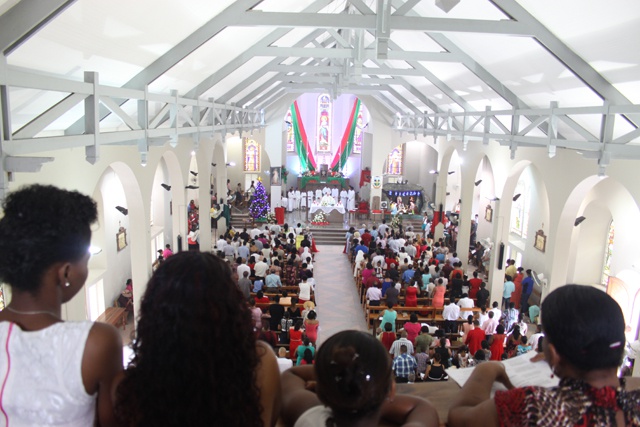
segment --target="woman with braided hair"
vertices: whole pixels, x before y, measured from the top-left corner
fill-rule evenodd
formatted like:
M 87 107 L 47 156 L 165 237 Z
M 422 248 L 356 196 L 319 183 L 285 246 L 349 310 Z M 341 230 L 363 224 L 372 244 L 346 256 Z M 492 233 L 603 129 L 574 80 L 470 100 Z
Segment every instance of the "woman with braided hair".
M 369 334 L 363 332 L 349 330 L 340 332 L 327 339 L 317 352 L 315 365 L 300 366 L 292 368 L 283 374 L 283 404 L 282 419 L 288 426 L 303 427 L 352 427 L 377 425 L 381 419 L 395 424 L 417 426 L 438 426 L 438 414 L 428 401 L 414 396 L 395 394 L 395 383 L 392 377 L 391 360 L 388 353 L 379 341 Z

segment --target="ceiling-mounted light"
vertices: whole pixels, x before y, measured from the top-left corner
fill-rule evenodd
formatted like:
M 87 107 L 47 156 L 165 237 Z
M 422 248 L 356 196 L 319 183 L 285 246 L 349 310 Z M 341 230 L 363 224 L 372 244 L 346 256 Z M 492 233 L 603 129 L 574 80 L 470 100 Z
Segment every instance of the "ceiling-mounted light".
M 226 165 L 227 166 L 232 167 L 236 165 L 235 162 L 229 161 L 231 162 L 227 162 Z
M 576 227 L 582 223 L 586 218 L 587 217 L 581 216 L 577 218 L 576 218 L 574 222 L 574 226 Z
M 125 208 L 121 206 L 116 206 L 115 208 L 121 213 L 126 216 L 128 215 L 128 209 Z
M 167 184 L 163 183 L 161 185 L 166 191 L 170 191 L 171 190 L 171 186 Z
M 482 183 L 483 180 L 481 179 L 476 181 L 475 181 L 474 185 L 477 187 L 478 186 Z
M 493 202 L 498 201 L 500 201 L 500 199 L 501 198 L 495 197 L 488 199 Z
M 184 188 L 186 189 L 198 189 L 199 187 L 200 186 L 189 185 Z
M 214 167 L 216 167 L 216 163 L 212 163 L 210 164 Z
M 512 199 L 514 202 L 518 200 L 521 195 L 521 193 L 517 193 L 519 194 L 514 195 L 513 199 Z
M 192 175 L 197 177 L 198 175 L 198 173 L 193 171 L 190 171 L 190 175 L 191 173 Z

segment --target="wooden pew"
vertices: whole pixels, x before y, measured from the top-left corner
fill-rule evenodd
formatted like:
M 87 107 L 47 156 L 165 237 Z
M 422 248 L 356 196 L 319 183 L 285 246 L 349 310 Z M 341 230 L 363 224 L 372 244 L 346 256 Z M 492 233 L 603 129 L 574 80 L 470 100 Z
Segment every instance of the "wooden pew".
M 125 308 L 119 307 L 108 307 L 95 321 L 112 325 L 117 328 L 121 325 L 123 330 L 126 328 L 127 314 Z

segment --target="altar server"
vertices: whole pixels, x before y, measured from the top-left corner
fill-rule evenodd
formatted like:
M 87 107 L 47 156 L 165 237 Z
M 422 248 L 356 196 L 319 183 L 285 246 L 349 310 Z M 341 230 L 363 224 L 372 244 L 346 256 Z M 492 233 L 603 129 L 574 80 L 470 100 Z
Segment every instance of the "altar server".
M 352 186 L 350 186 L 348 193 L 348 210 L 355 210 L 355 192 Z
M 347 208 L 348 194 L 347 192 L 343 187 L 339 194 L 340 195 L 340 199 L 342 204 L 345 208 L 345 209 Z
M 300 204 L 301 194 L 298 188 L 297 187 L 294 193 L 295 197 L 295 209 L 299 209 L 300 208 Z

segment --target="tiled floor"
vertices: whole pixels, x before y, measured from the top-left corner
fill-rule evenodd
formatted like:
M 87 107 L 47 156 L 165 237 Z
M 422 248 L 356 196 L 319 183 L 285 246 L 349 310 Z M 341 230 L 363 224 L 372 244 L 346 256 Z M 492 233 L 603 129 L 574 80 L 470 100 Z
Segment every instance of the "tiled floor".
M 320 329 L 318 339 L 318 344 L 332 335 L 342 330 L 353 329 L 367 331 L 364 315 L 359 300 L 353 278 L 353 272 L 342 246 L 323 245 L 318 247 L 319 252 L 315 254 L 314 277 L 317 283 L 316 290 L 316 297 L 318 317 L 320 324 Z

